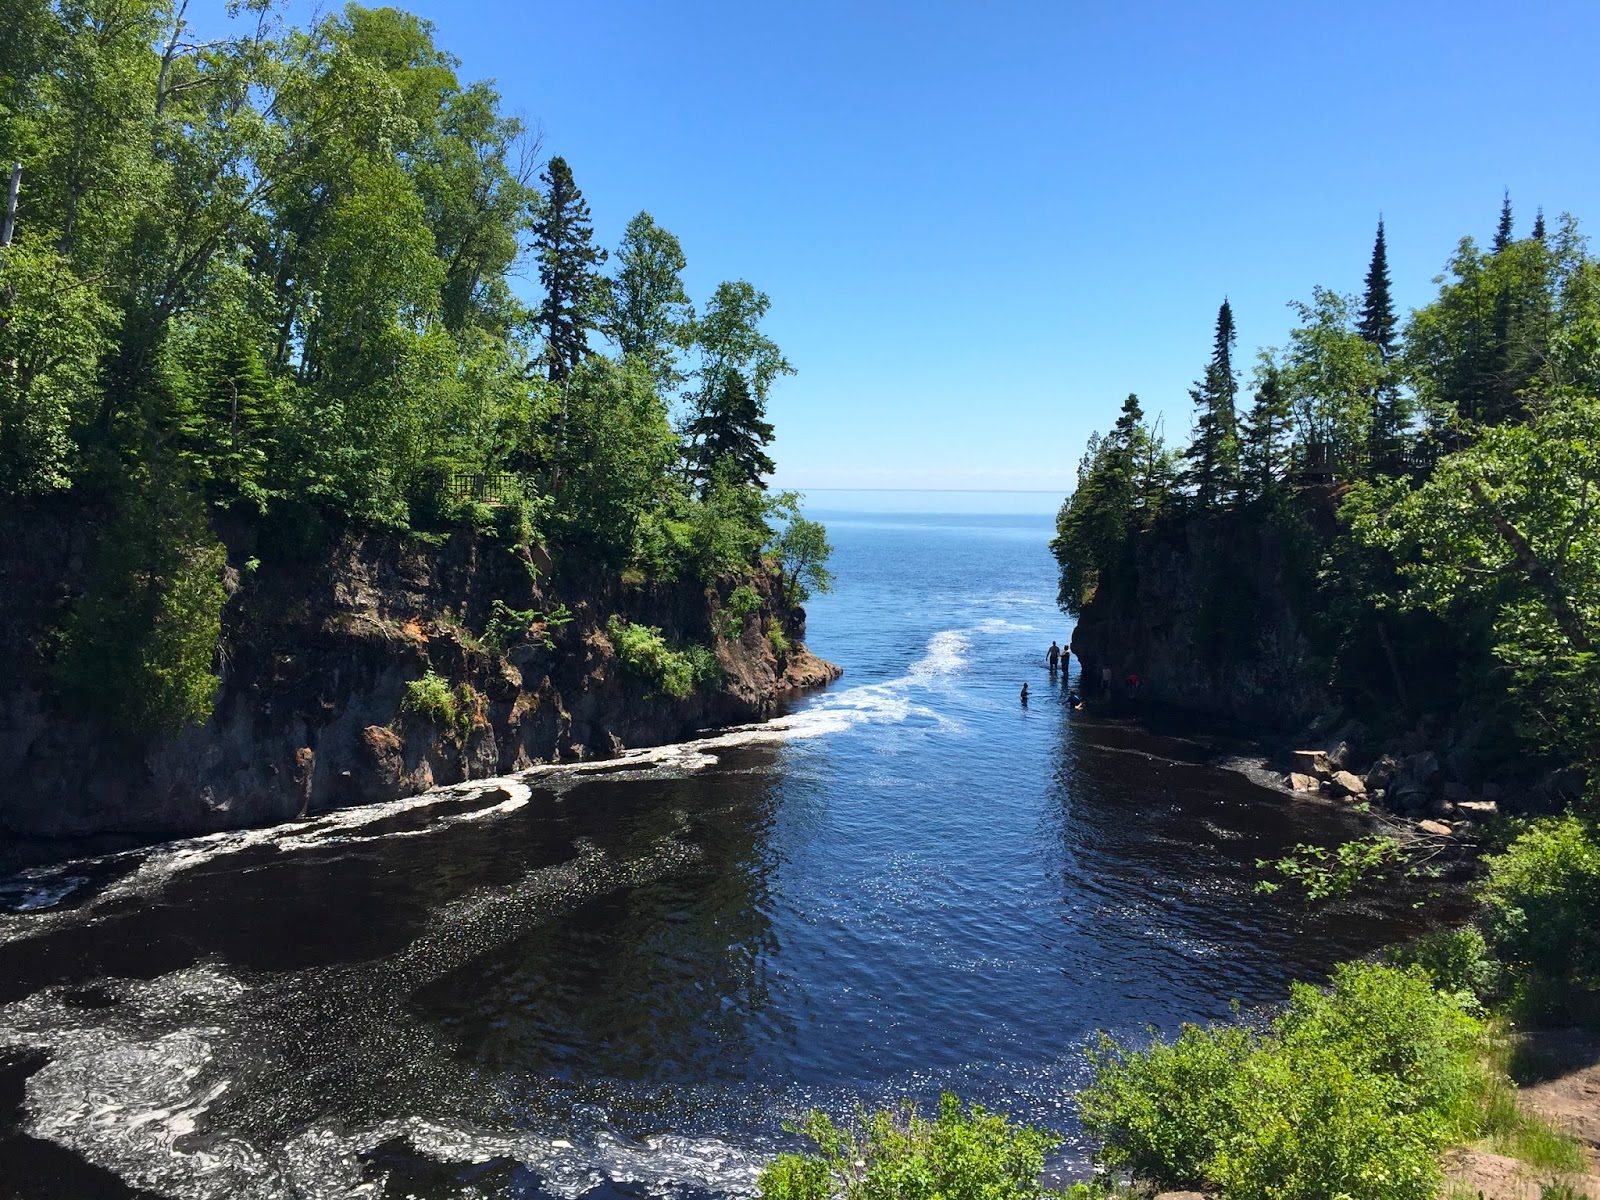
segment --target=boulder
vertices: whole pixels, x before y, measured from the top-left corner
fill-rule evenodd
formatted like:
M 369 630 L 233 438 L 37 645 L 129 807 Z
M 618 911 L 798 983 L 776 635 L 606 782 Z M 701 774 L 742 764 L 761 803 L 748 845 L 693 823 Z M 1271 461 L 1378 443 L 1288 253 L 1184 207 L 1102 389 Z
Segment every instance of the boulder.
M 1399 761 L 1392 756 L 1386 755 L 1375 762 L 1365 775 L 1364 781 L 1368 792 L 1388 788 L 1395 779 L 1399 771 Z
M 1442 794 L 1445 800 L 1457 804 L 1465 801 L 1469 801 L 1473 798 L 1471 790 L 1462 783 L 1452 781 L 1445 784 L 1442 790 Z
M 1335 791 L 1343 795 L 1358 797 L 1364 796 L 1367 790 L 1364 780 L 1349 771 L 1341 770 L 1334 773 L 1331 781 Z
M 1401 764 L 1402 773 L 1407 778 L 1420 785 L 1426 786 L 1440 771 L 1438 755 L 1429 749 L 1406 757 Z
M 1289 786 L 1294 791 L 1298 792 L 1319 791 L 1321 786 L 1321 781 L 1314 776 L 1292 771 L 1288 777 Z
M 1486 820 L 1498 814 L 1499 806 L 1496 801 L 1488 799 L 1468 800 L 1456 802 L 1456 808 L 1461 814 L 1471 819 L 1478 820 Z
M 1298 750 L 1291 753 L 1291 768 L 1293 772 L 1316 777 L 1320 779 L 1331 777 L 1333 768 L 1327 753 L 1321 750 Z
M 1452 836 L 1453 831 L 1449 825 L 1439 820 L 1428 819 L 1418 822 L 1417 828 L 1422 832 L 1434 835 L 1447 837 Z

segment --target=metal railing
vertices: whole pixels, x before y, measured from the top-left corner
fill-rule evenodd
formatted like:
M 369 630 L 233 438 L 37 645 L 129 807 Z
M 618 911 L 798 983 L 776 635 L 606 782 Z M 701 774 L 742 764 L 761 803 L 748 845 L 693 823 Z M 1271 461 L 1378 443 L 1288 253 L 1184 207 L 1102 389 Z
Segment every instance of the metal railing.
M 493 505 L 503 504 L 520 496 L 522 490 L 519 476 L 510 472 L 474 473 L 452 473 L 447 478 L 446 489 L 449 496 L 456 501 L 471 500 Z

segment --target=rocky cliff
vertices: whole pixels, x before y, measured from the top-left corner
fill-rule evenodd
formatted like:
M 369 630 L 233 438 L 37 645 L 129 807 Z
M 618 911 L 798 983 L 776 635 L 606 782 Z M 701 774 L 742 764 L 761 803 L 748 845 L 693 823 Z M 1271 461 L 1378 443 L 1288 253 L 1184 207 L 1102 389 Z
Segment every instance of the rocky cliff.
M 94 512 L 64 504 L 12 514 L 0 534 L 0 829 L 43 836 L 100 833 L 186 834 L 284 821 L 321 809 L 400 797 L 438 785 L 517 770 L 536 763 L 585 759 L 686 738 L 703 729 L 757 719 L 786 691 L 826 683 L 841 673 L 803 648 L 805 612 L 780 603 L 772 579 L 754 579 L 760 609 L 735 623 L 722 610 L 732 584 L 627 585 L 610 576 L 571 565 L 557 576 L 540 555 L 464 529 L 438 538 L 436 545 L 390 533 L 348 530 L 317 538 L 308 546 L 265 545 L 263 531 L 248 522 L 219 527 L 230 561 L 217 664 L 221 682 L 211 720 L 169 737 L 131 737 L 61 711 L 49 680 L 52 637 L 82 584 L 99 536 Z M 661 628 L 669 640 L 713 647 L 722 679 L 678 701 L 622 665 L 605 627 L 610 616 Z M 407 685 L 432 671 L 459 697 L 457 720 L 446 724 L 406 705 Z M 510 609 L 554 615 L 522 628 L 502 651 L 481 640 L 498 600 Z
M 1300 615 L 1302 567 L 1291 559 L 1299 548 L 1259 522 L 1227 518 L 1173 521 L 1139 536 L 1127 570 L 1102 582 L 1081 614 L 1071 645 L 1084 667 L 1084 687 L 1097 691 L 1104 668 L 1114 694 L 1125 698 L 1133 689 L 1128 677 L 1138 676 L 1137 698 L 1267 730 L 1297 730 L 1329 707 L 1331 696 L 1325 682 L 1326 668 L 1315 659 Z

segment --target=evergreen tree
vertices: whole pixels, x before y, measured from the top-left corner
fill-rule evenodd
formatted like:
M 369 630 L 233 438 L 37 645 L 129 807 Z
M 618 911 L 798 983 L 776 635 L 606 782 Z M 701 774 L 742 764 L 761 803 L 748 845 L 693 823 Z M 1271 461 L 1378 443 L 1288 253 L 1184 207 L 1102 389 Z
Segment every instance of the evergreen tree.
M 1544 241 L 1546 233 L 1545 221 L 1541 207 L 1536 210 L 1536 216 L 1531 235 L 1535 240 Z
M 1376 347 L 1383 362 L 1387 364 L 1394 358 L 1397 323 L 1391 296 L 1391 285 L 1387 261 L 1384 221 L 1380 217 L 1369 267 L 1366 277 L 1363 303 L 1356 330 L 1362 338 Z
M 1512 210 L 1508 189 L 1503 195 L 1503 202 L 1499 222 L 1492 246 L 1492 252 L 1497 253 L 1508 247 L 1513 239 L 1513 223 Z
M 1193 488 L 1197 505 L 1203 510 L 1219 507 L 1237 484 L 1238 448 L 1236 406 L 1238 379 L 1231 362 L 1236 335 L 1230 303 L 1225 299 L 1218 312 L 1213 352 L 1204 375 L 1190 392 L 1197 409 L 1193 437 L 1187 455 L 1190 461 L 1188 479 Z
M 1291 398 L 1282 385 L 1280 369 L 1268 360 L 1260 369 L 1252 406 L 1243 423 L 1241 435 L 1241 491 L 1247 501 L 1260 502 L 1272 497 L 1287 474 L 1289 451 L 1287 436 L 1291 417 Z
M 774 463 L 764 450 L 773 438 L 773 426 L 765 420 L 764 407 L 739 370 L 727 369 L 721 373 L 719 386 L 710 403 L 686 428 L 693 441 L 692 465 L 704 496 L 715 478 L 729 479 L 742 485 L 765 490 L 764 477 L 774 471 Z
M 588 354 L 587 331 L 594 326 L 595 310 L 601 284 L 596 268 L 607 260 L 606 251 L 592 244 L 593 230 L 590 211 L 565 159 L 553 156 L 541 176 L 546 188 L 541 209 L 533 223 L 534 240 L 530 248 L 538 260 L 539 277 L 546 294 L 536 317 L 545 341 L 544 355 L 548 378 L 553 382 L 564 382 Z
M 1399 434 L 1408 416 L 1403 410 L 1395 363 L 1397 323 L 1391 297 L 1384 224 L 1380 218 L 1366 280 L 1362 307 L 1356 326 L 1357 333 L 1376 350 L 1379 360 L 1378 378 L 1374 389 L 1369 451 L 1374 470 L 1391 463 L 1398 447 Z

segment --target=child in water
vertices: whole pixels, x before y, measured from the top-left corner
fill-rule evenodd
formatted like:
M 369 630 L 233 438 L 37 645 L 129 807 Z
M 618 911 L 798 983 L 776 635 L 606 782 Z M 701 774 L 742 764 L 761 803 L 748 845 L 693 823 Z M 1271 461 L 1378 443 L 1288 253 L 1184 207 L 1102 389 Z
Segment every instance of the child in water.
M 1028 703 L 1028 685 L 1025 681 L 1021 687 L 1020 696 L 1020 701 L 1022 706 L 1026 707 Z

